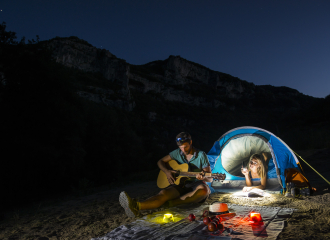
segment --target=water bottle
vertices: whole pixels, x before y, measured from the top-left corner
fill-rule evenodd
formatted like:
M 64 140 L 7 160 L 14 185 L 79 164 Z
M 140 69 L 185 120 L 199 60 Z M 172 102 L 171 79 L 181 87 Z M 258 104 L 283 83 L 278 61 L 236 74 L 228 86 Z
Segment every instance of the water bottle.
M 292 197 L 291 194 L 291 184 L 289 183 L 287 183 L 286 187 L 286 191 L 285 196 L 288 197 Z
M 305 189 L 306 196 L 310 196 L 310 190 L 307 186 Z
M 294 183 L 291 183 L 291 194 L 294 199 L 295 196 L 295 187 Z

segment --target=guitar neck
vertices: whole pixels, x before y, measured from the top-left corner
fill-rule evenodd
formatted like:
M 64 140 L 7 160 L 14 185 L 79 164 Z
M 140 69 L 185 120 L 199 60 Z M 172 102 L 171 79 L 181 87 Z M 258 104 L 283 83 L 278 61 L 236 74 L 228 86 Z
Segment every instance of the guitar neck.
M 180 176 L 189 177 L 196 177 L 196 175 L 200 172 L 180 172 Z M 212 177 L 212 173 L 204 173 L 205 177 Z

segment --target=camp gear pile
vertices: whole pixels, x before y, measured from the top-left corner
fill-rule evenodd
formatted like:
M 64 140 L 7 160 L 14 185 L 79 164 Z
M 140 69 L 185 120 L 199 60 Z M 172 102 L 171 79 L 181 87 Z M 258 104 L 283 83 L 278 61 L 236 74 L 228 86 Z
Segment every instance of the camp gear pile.
M 260 237 L 270 239 L 276 239 L 279 234 L 282 230 L 284 226 L 284 220 L 292 215 L 294 209 L 288 208 L 257 206 L 245 206 L 233 204 L 228 204 L 229 212 L 236 212 L 235 216 L 221 222 L 224 228 L 213 232 L 209 231 L 203 220 L 202 216 L 205 205 L 192 209 L 173 208 L 169 209 L 173 216 L 174 221 L 168 222 L 163 222 L 164 215 L 167 211 L 158 212 L 145 216 L 131 223 L 120 226 L 103 236 L 91 240 L 130 239 L 140 240 L 145 239 L 155 240 L 170 239 L 175 239 L 179 240 L 188 239 L 190 240 L 195 239 L 212 239 L 216 237 L 224 237 L 239 239 L 254 239 Z M 250 222 L 250 213 L 254 212 L 259 213 L 262 218 L 262 222 L 256 224 Z M 189 214 L 193 214 L 197 217 L 195 221 L 188 221 Z

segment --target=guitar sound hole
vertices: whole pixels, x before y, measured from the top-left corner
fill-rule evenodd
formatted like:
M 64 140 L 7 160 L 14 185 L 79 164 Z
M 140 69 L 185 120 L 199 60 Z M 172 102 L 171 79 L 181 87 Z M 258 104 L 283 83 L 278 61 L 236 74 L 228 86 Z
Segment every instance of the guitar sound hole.
M 182 185 L 183 186 L 188 178 L 186 177 L 182 177 L 180 180 L 180 185 Z

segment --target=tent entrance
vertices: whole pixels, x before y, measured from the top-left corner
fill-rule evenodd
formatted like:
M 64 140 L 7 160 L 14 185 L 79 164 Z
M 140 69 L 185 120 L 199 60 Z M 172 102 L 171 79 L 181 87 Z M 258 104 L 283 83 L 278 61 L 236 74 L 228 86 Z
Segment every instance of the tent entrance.
M 232 129 L 221 136 L 215 143 L 207 155 L 210 163 L 211 169 L 213 173 L 226 173 L 226 180 L 217 182 L 213 181 L 211 186 L 228 187 L 235 187 L 245 183 L 245 179 L 241 171 L 242 165 L 246 166 L 251 155 L 255 153 L 267 153 L 267 187 L 273 185 L 279 186 L 281 189 L 285 188 L 285 169 L 292 168 L 298 168 L 299 161 L 293 152 L 286 143 L 269 131 L 259 128 L 251 126 L 245 126 Z M 252 183 L 261 179 L 252 179 Z
M 242 166 L 246 167 L 249 161 L 250 156 L 256 153 L 260 154 L 264 152 L 272 156 L 270 146 L 265 138 L 261 136 L 253 135 L 237 135 L 233 138 L 228 140 L 222 149 L 221 154 L 221 162 L 224 169 L 230 174 L 234 176 L 241 177 L 245 177 L 241 172 Z
M 246 167 L 248 163 L 251 156 L 256 153 L 260 154 L 265 152 L 270 158 L 267 162 L 267 189 L 277 190 L 281 189 L 278 176 L 277 177 L 276 168 L 274 158 L 274 153 L 272 147 L 269 142 L 266 138 L 260 135 L 256 134 L 239 134 L 241 135 L 236 135 L 227 140 L 220 150 L 220 158 L 222 169 L 229 173 L 226 180 L 212 183 L 212 186 L 216 188 L 241 188 L 246 186 L 245 178 L 241 171 L 242 166 Z M 260 179 L 252 179 L 253 185 L 260 185 Z

